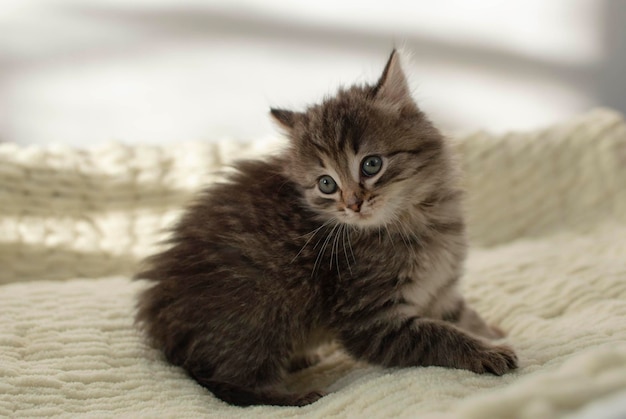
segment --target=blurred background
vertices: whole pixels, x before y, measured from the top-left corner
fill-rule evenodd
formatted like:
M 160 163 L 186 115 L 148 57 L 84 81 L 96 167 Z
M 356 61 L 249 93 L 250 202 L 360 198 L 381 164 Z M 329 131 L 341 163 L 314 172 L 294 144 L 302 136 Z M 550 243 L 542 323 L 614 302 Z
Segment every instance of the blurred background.
M 0 140 L 26 144 L 63 143 L 87 147 L 115 140 L 130 143 L 174 143 L 179 141 L 232 139 L 244 141 L 276 134 L 267 112 L 271 105 L 301 109 L 346 83 L 376 81 L 393 46 L 402 46 L 414 54 L 408 71 L 415 96 L 423 109 L 448 133 L 484 129 L 494 132 L 531 129 L 556 122 L 600 105 L 626 112 L 626 2 L 616 0 L 430 1 L 317 0 L 313 2 L 291 2 L 275 0 L 0 0 Z

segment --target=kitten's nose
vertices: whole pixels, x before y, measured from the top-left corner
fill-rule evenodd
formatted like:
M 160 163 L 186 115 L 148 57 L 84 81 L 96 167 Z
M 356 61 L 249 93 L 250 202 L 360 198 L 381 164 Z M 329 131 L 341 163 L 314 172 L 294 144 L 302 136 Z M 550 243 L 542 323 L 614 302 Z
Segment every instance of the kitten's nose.
M 355 212 L 360 212 L 361 207 L 363 202 L 363 200 L 359 198 L 357 198 L 353 196 L 349 201 L 347 205 L 348 208 Z

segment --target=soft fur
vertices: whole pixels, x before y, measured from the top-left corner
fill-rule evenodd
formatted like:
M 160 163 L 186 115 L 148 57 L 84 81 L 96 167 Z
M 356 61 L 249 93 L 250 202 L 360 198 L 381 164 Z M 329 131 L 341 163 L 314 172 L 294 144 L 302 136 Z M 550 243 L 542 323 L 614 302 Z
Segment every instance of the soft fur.
M 239 162 L 227 181 L 208 188 L 187 211 L 174 230 L 168 249 L 150 259 L 148 268 L 136 276 L 156 282 L 140 296 L 138 319 L 152 342 L 164 352 L 169 361 L 186 369 L 192 377 L 226 402 L 241 405 L 260 404 L 303 405 L 322 397 L 322 390 L 300 395 L 286 392 L 280 386 L 286 373 L 313 363 L 317 346 L 335 339 L 354 358 L 385 366 L 444 366 L 500 375 L 517 366 L 515 353 L 507 346 L 495 346 L 485 339 L 503 336 L 497 329 L 488 327 L 462 299 L 457 287 L 466 253 L 465 229 L 461 209 L 461 193 L 456 184 L 457 172 L 445 140 L 413 102 L 397 54 L 394 50 L 377 84 L 351 87 L 301 113 L 273 108 L 272 113 L 291 140 L 285 152 L 268 159 Z M 377 172 L 366 173 L 366 161 L 373 156 Z M 324 193 L 319 183 L 325 178 L 334 188 Z

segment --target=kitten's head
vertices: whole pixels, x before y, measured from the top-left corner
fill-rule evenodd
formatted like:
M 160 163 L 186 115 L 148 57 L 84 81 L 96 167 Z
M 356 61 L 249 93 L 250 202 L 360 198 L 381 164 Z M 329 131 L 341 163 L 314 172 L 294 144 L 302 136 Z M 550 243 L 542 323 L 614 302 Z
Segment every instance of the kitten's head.
M 273 108 L 270 113 L 287 133 L 290 139 L 286 175 L 303 188 L 305 199 L 312 210 L 318 213 L 324 221 L 330 219 L 360 227 L 377 227 L 391 225 L 425 201 L 449 178 L 448 158 L 442 137 L 413 101 L 397 53 L 394 49 L 379 80 L 375 85 L 355 86 L 341 90 L 335 95 L 301 113 Z

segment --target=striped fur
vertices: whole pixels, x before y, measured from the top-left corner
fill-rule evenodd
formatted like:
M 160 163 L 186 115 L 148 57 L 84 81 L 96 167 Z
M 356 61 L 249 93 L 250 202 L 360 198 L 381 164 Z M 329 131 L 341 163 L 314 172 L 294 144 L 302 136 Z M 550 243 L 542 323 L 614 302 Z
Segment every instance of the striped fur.
M 228 182 L 209 186 L 188 209 L 174 230 L 167 250 L 149 259 L 145 270 L 136 276 L 155 282 L 139 298 L 137 319 L 154 345 L 162 349 L 169 361 L 186 369 L 191 376 L 223 400 L 238 405 L 263 404 L 300 405 L 311 403 L 324 394 L 314 389 L 305 394 L 291 394 L 280 387 L 286 373 L 313 363 L 315 347 L 334 339 L 358 359 L 385 366 L 417 366 L 436 365 L 501 375 L 517 365 L 513 350 L 484 340 L 502 335 L 488 326 L 463 300 L 457 287 L 466 253 L 465 228 L 461 210 L 461 193 L 456 185 L 457 173 L 446 142 L 412 100 L 395 51 L 391 56 L 379 81 L 373 86 L 354 86 L 302 112 L 272 109 L 272 114 L 290 138 L 290 146 L 284 153 L 265 160 L 240 162 Z M 338 188 L 331 193 L 323 193 L 317 185 L 321 176 L 331 176 Z M 367 156 L 379 157 L 381 166 L 363 166 Z

